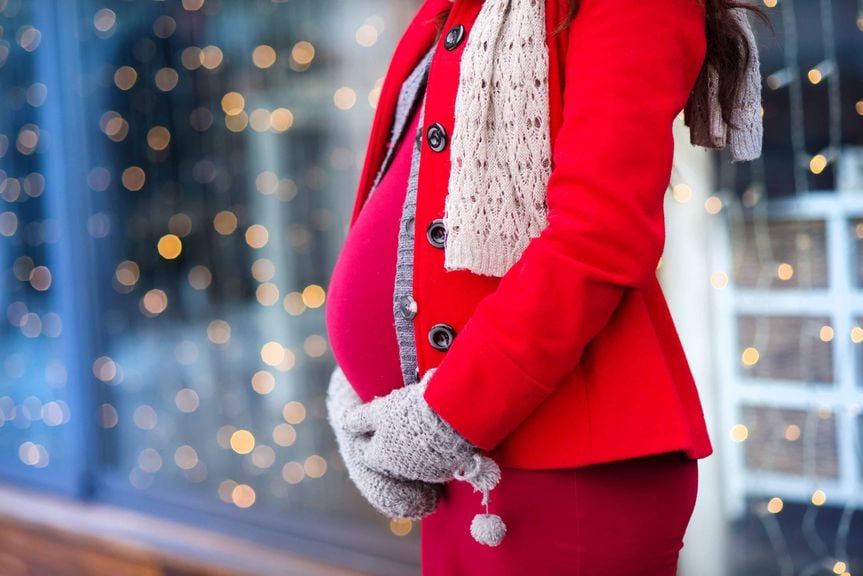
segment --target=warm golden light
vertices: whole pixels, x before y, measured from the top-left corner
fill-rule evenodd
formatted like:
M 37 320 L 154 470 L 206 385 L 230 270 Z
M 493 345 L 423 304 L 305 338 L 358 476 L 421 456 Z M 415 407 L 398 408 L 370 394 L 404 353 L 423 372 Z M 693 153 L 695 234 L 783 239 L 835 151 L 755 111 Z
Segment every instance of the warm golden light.
M 799 440 L 801 436 L 801 430 L 799 426 L 792 424 L 786 427 L 785 434 L 784 436 L 786 440 L 791 442 Z
M 275 284 L 267 282 L 260 285 L 256 290 L 256 298 L 259 303 L 264 306 L 271 306 L 277 303 L 279 299 L 279 292 L 278 288 Z
M 748 438 L 749 432 L 747 427 L 743 424 L 735 424 L 731 429 L 731 439 L 735 442 L 744 442 Z
M 155 316 L 164 312 L 168 305 L 168 298 L 166 293 L 159 289 L 150 289 L 143 297 L 141 303 L 143 310 L 150 315 Z
M 238 92 L 232 92 L 225 93 L 221 101 L 222 110 L 229 116 L 234 116 L 243 112 L 245 105 L 245 98 Z
M 281 364 L 285 357 L 285 350 L 281 344 L 272 341 L 266 343 L 261 349 L 260 355 L 264 363 L 270 366 L 277 366 Z
M 304 471 L 307 476 L 313 478 L 320 478 L 326 473 L 327 465 L 323 457 L 316 455 L 311 455 L 304 460 L 303 467 Z
M 792 265 L 788 263 L 780 263 L 777 268 L 777 277 L 781 280 L 786 281 L 792 278 L 794 273 L 794 269 Z
M 259 68 L 264 69 L 271 67 L 276 62 L 277 56 L 276 51 L 270 45 L 259 45 L 254 50 L 252 54 L 252 60 L 255 66 Z
M 258 371 L 253 376 L 251 380 L 251 384 L 254 391 L 259 394 L 264 395 L 271 393 L 274 389 L 276 383 L 275 378 L 271 373 L 264 371 Z
M 130 166 L 123 171 L 121 178 L 121 180 L 125 188 L 131 191 L 138 191 L 142 189 L 145 183 L 146 179 L 145 173 L 143 169 L 137 166 Z
M 722 200 L 718 196 L 712 195 L 705 200 L 705 209 L 709 214 L 714 215 L 718 214 L 722 210 L 723 206 Z
M 174 234 L 165 234 L 160 239 L 157 246 L 158 252 L 164 259 L 175 259 L 182 253 L 182 240 Z
M 693 193 L 692 188 L 688 184 L 682 183 L 678 183 L 672 187 L 672 196 L 677 202 L 681 203 L 685 203 L 691 200 Z
M 134 286 L 138 281 L 140 277 L 140 271 L 138 266 L 135 262 L 126 260 L 122 262 L 116 267 L 115 274 L 116 280 L 121 284 L 125 286 Z
M 159 151 L 165 150 L 168 146 L 171 140 L 171 135 L 168 129 L 163 126 L 155 126 L 148 131 L 147 138 L 148 145 L 154 150 Z
M 814 491 L 812 495 L 811 500 L 812 504 L 816 506 L 821 506 L 825 504 L 827 499 L 826 494 L 823 490 L 819 489 Z
M 407 536 L 412 531 L 413 523 L 409 518 L 392 518 L 389 522 L 390 531 L 395 535 L 400 537 Z
M 245 509 L 253 506 L 256 500 L 256 494 L 254 490 L 251 486 L 244 484 L 239 484 L 233 488 L 231 495 L 232 502 L 236 507 Z
M 176 70 L 169 67 L 159 69 L 155 76 L 155 83 L 158 89 L 164 92 L 168 92 L 176 88 L 179 80 L 179 76 Z
M 817 84 L 821 82 L 823 78 L 822 72 L 816 68 L 808 70 L 807 77 L 811 84 Z
M 292 112 L 286 108 L 277 108 L 270 114 L 270 123 L 273 130 L 277 132 L 284 132 L 291 128 L 294 122 L 294 117 Z
M 268 243 L 269 235 L 267 228 L 259 224 L 252 225 L 246 230 L 245 237 L 246 242 L 250 247 L 258 249 L 263 247 Z
M 304 41 L 300 41 L 295 44 L 292 49 L 291 56 L 292 60 L 301 66 L 307 66 L 311 63 L 315 56 L 315 51 L 314 47 L 310 42 Z
M 280 446 L 285 447 L 291 446 L 295 443 L 297 436 L 295 428 L 291 425 L 286 423 L 280 423 L 273 429 L 273 438 L 275 443 Z
M 239 454 L 248 454 L 255 448 L 255 437 L 250 431 L 242 429 L 234 431 L 230 438 L 230 446 L 233 451 Z
M 768 502 L 767 507 L 768 512 L 773 514 L 777 514 L 783 510 L 784 504 L 781 498 L 775 497 Z
M 221 49 L 216 46 L 205 46 L 200 53 L 200 58 L 201 66 L 207 69 L 212 70 L 218 68 L 223 61 L 223 54 Z
M 760 355 L 757 349 L 753 347 L 748 347 L 742 352 L 741 359 L 742 363 L 746 366 L 753 366 L 759 361 Z
M 282 416 L 287 423 L 296 425 L 304 421 L 306 417 L 306 409 L 304 405 L 297 401 L 291 401 L 284 405 L 282 412 Z
M 304 288 L 302 295 L 302 300 L 304 305 L 310 308 L 318 308 L 324 304 L 325 298 L 325 291 L 320 285 L 312 284 Z
M 264 258 L 260 258 L 255 261 L 251 268 L 252 277 L 259 282 L 266 282 L 271 280 L 275 274 L 275 265 L 271 260 Z
M 814 174 L 821 174 L 826 167 L 828 163 L 827 157 L 822 154 L 815 154 L 810 161 L 809 168 L 810 166 L 810 171 Z
M 225 210 L 218 213 L 215 215 L 213 222 L 215 230 L 221 235 L 230 235 L 235 231 L 238 225 L 238 221 L 236 216 L 233 212 Z
M 285 464 L 282 469 L 282 477 L 285 482 L 289 484 L 297 484 L 303 480 L 305 473 L 303 466 L 298 462 L 292 461 Z
M 138 76 L 136 70 L 130 66 L 121 66 L 115 71 L 114 78 L 114 82 L 117 88 L 126 91 L 130 89 L 135 85 Z
M 333 100 L 336 107 L 342 110 L 347 110 L 351 108 L 355 105 L 357 97 L 355 91 L 348 87 L 340 87 L 334 92 Z

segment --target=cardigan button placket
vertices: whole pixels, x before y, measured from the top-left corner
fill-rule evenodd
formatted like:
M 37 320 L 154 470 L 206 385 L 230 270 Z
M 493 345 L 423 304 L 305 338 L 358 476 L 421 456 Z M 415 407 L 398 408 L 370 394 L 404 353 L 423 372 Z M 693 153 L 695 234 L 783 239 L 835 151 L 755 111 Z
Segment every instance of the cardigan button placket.
M 415 317 L 418 309 L 416 300 L 411 295 L 407 294 L 400 297 L 399 302 L 399 309 L 403 317 L 407 319 L 411 319 Z
M 455 337 L 456 333 L 452 326 L 444 323 L 439 323 L 432 326 L 428 334 L 428 341 L 433 348 L 440 351 L 445 351 L 450 348 Z
M 435 122 L 429 126 L 426 132 L 426 138 L 431 150 L 435 152 L 441 152 L 446 148 L 447 142 L 447 133 L 443 126 L 439 123 Z
M 449 30 L 444 40 L 444 46 L 447 50 L 451 51 L 458 47 L 464 39 L 465 33 L 465 27 L 461 24 L 457 24 Z
M 441 249 L 445 248 L 446 236 L 446 230 L 444 222 L 442 219 L 435 219 L 428 225 L 426 235 L 428 242 L 436 248 Z

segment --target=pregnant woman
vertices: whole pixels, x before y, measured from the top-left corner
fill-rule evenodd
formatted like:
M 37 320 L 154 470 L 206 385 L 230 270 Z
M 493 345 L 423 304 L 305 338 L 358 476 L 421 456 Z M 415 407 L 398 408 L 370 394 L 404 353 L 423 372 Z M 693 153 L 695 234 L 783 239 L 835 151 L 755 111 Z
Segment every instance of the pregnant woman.
M 697 494 L 697 460 L 713 453 L 697 390 L 656 274 L 665 239 L 663 205 L 673 158 L 672 122 L 682 113 L 695 145 L 728 149 L 734 162 L 757 158 L 761 148 L 760 81 L 757 52 L 744 7 L 767 19 L 760 9 L 721 0 L 425 0 L 397 45 L 380 96 L 345 244 L 333 271 L 328 292 L 327 327 L 336 363 L 326 396 L 329 418 L 351 480 L 374 507 L 388 516 L 420 519 L 423 575 L 673 575 Z

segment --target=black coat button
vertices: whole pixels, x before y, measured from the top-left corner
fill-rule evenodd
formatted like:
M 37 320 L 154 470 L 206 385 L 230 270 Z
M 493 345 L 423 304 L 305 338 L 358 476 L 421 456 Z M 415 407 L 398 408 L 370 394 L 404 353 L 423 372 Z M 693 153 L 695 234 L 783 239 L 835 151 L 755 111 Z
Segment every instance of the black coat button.
M 462 41 L 465 35 L 465 28 L 461 23 L 451 28 L 444 39 L 444 47 L 448 50 L 454 50 Z
M 446 228 L 442 219 L 435 219 L 427 226 L 427 239 L 431 245 L 442 250 L 445 246 L 446 238 Z
M 431 327 L 428 334 L 428 339 L 431 346 L 437 350 L 444 351 L 449 350 L 456 335 L 455 331 L 450 325 L 443 323 L 438 323 Z
M 415 368 L 414 375 L 416 382 L 418 382 L 421 380 L 419 367 L 417 365 Z
M 441 152 L 446 148 L 447 142 L 447 135 L 443 126 L 438 123 L 434 123 L 429 126 L 426 132 L 426 138 L 430 148 L 435 152 Z
M 417 304 L 414 298 L 410 295 L 402 295 L 399 300 L 399 310 L 403 317 L 407 319 L 411 319 L 414 318 L 417 312 Z

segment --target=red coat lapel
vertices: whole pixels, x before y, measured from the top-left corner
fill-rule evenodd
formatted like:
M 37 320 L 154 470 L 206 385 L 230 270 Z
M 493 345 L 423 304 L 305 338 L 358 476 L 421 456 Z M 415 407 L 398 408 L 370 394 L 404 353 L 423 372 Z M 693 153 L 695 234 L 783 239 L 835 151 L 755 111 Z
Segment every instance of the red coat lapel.
M 366 199 L 378 170 L 384 158 L 400 90 L 404 81 L 430 47 L 436 35 L 434 17 L 441 11 L 451 5 L 450 0 L 426 0 L 413 18 L 396 47 L 386 74 L 374 117 L 351 219 L 350 226 L 354 223 Z

